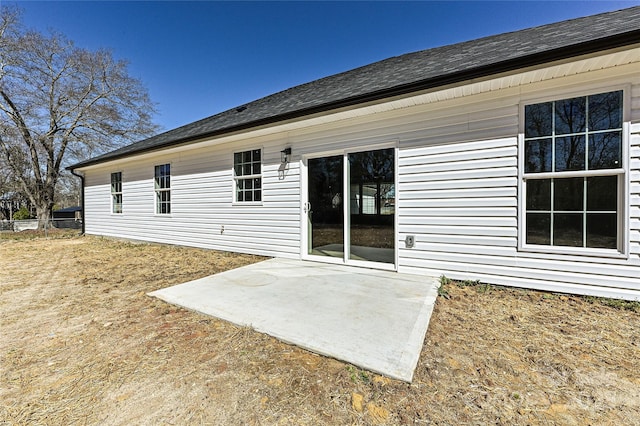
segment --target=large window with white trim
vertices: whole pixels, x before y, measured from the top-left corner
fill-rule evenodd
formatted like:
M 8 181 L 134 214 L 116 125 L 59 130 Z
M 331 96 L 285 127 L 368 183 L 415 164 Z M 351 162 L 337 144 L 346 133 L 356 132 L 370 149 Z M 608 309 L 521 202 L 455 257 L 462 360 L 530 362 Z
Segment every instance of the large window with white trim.
M 245 202 L 262 202 L 262 185 L 261 162 L 261 149 L 252 150 L 234 153 L 234 169 L 235 191 L 235 197 L 234 201 L 242 203 Z
M 122 209 L 123 204 L 122 185 L 122 172 L 115 172 L 111 174 L 111 197 L 112 213 L 117 214 L 121 214 L 123 210 Z
M 622 207 L 625 171 L 622 160 L 623 146 L 623 91 L 597 94 L 528 105 L 524 106 L 524 197 L 525 201 L 524 234 L 526 245 L 613 249 L 622 250 Z
M 170 164 L 164 164 L 155 166 L 154 179 L 154 183 L 156 199 L 156 214 L 171 214 L 171 198 L 170 175 Z

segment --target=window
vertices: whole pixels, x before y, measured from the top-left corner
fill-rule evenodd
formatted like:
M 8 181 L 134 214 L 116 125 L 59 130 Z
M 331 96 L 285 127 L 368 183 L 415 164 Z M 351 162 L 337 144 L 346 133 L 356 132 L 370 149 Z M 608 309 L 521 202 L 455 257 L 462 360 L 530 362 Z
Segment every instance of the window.
M 122 194 L 122 172 L 116 172 L 111 174 L 111 187 L 112 213 L 118 214 L 122 213 L 122 205 L 123 201 Z
M 261 174 L 261 149 L 247 151 L 234 153 L 234 168 L 235 190 L 235 202 L 258 202 L 262 201 Z
M 624 184 L 624 170 L 622 162 L 623 91 L 598 94 L 530 105 L 524 107 L 524 151 L 525 243 L 531 245 L 615 249 L 621 250 L 622 205 Z
M 161 165 L 155 166 L 155 178 L 156 210 L 156 214 L 170 214 L 171 212 L 170 174 L 170 164 Z

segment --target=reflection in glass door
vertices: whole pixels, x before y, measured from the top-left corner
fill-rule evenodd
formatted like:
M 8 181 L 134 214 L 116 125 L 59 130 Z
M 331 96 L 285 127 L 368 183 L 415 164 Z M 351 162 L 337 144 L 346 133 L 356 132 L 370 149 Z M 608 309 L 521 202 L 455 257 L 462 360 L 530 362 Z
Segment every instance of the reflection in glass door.
M 380 150 L 352 153 L 348 155 L 349 165 L 349 210 L 350 214 L 349 227 L 349 258 L 353 260 L 361 260 L 388 263 L 395 263 L 395 169 L 394 148 Z
M 395 148 L 391 148 L 309 159 L 307 163 L 308 177 L 308 202 L 305 207 L 308 224 L 308 241 L 307 254 L 312 255 L 339 258 L 348 263 L 360 261 L 394 264 L 395 260 Z
M 343 190 L 344 184 L 343 155 L 308 159 L 308 194 L 307 215 L 309 232 L 308 233 L 308 254 L 344 258 L 344 221 Z

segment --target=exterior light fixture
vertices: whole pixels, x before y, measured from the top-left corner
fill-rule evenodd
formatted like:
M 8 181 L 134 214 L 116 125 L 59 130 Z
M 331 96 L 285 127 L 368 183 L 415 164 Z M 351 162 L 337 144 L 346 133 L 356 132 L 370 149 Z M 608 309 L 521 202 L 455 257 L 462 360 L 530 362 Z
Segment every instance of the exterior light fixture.
M 281 151 L 281 161 L 283 164 L 288 162 L 290 160 L 291 152 L 291 147 L 287 147 Z

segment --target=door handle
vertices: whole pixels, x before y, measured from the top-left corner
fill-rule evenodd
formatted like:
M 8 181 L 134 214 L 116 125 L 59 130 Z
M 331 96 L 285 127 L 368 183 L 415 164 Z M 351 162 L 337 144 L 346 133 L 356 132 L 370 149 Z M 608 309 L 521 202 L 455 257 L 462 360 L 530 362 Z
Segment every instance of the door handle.
M 309 213 L 307 212 L 311 211 L 311 204 L 309 202 L 305 202 L 307 203 L 304 203 L 303 208 L 304 213 Z

